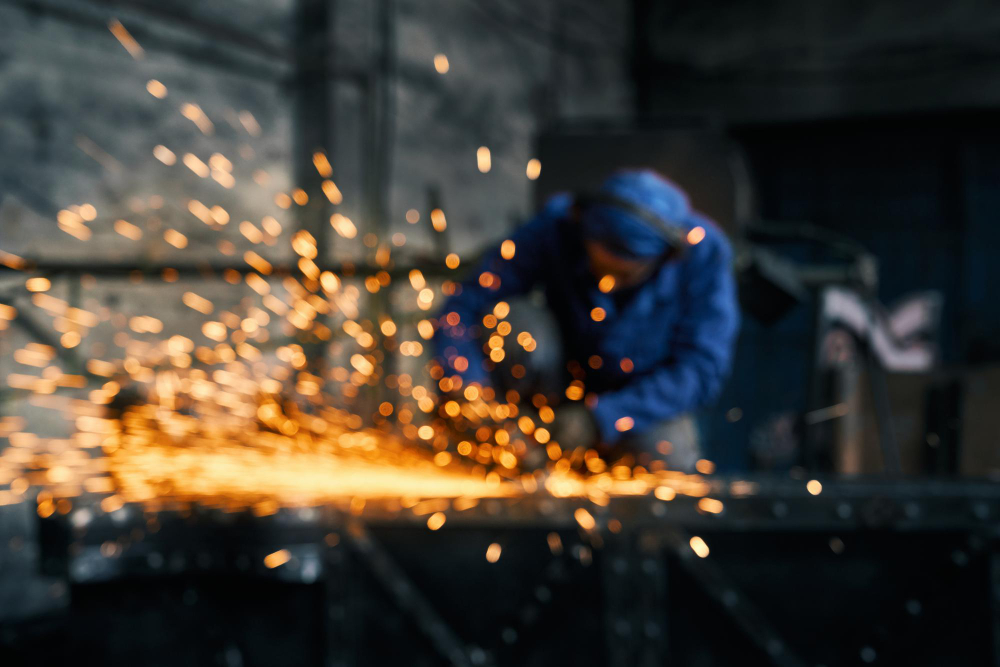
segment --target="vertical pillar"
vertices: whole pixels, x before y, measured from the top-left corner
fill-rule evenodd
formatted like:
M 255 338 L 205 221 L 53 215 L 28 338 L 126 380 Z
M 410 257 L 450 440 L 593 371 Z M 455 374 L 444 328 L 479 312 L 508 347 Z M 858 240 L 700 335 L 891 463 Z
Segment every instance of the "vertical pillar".
M 307 230 L 316 238 L 319 252 L 318 263 L 326 261 L 330 206 L 322 191 L 322 178 L 313 164 L 313 154 L 320 150 L 328 153 L 330 149 L 331 106 L 328 87 L 330 76 L 330 46 L 331 0 L 298 0 L 295 22 L 294 61 L 295 65 L 292 84 L 294 100 L 293 151 L 292 155 L 295 186 L 304 189 L 310 197 L 307 205 L 297 208 L 298 228 Z
M 295 187 L 303 189 L 310 197 L 305 205 L 295 207 L 297 229 L 307 231 L 315 237 L 318 250 L 316 263 L 323 267 L 328 258 L 330 204 L 322 191 L 322 177 L 314 165 L 313 156 L 318 151 L 328 152 L 330 148 L 330 132 L 331 106 L 329 97 L 330 37 L 331 0 L 298 0 L 296 7 L 294 33 L 294 71 L 292 77 L 292 94 L 294 99 L 292 169 Z M 326 345 L 316 340 L 304 346 L 313 373 L 323 375 Z M 325 318 L 321 314 L 316 321 L 322 323 Z

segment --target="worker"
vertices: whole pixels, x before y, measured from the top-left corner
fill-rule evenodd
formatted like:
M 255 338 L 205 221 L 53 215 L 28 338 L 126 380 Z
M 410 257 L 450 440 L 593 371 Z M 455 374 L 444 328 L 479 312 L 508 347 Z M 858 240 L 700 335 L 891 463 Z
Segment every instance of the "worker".
M 481 263 L 444 304 L 435 343 L 439 362 L 465 381 L 507 392 L 512 374 L 561 383 L 561 387 L 533 387 L 555 411 L 550 435 L 566 448 L 597 447 L 608 456 L 631 456 L 637 464 L 660 460 L 670 469 L 692 470 L 701 453 L 692 412 L 716 397 L 728 372 L 739 321 L 729 242 L 710 220 L 693 211 L 683 190 L 652 170 L 626 170 L 615 173 L 592 195 L 559 194 L 548 200 L 538 215 L 515 232 L 511 238 L 486 253 Z M 482 322 L 498 302 L 525 295 L 540 287 L 558 334 L 553 336 L 532 329 L 544 326 L 546 318 L 536 314 L 521 319 L 505 341 L 505 364 L 494 364 L 483 355 L 484 343 L 491 332 Z M 540 343 L 557 348 L 555 377 Z M 523 327 L 531 336 L 518 343 L 514 340 Z

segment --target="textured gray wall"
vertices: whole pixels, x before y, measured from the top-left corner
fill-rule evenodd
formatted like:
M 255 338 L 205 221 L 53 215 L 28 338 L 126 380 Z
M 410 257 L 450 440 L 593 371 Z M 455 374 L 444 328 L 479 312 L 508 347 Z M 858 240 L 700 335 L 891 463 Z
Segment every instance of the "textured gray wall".
M 207 41 L 207 35 L 185 33 L 184 25 L 145 14 L 116 16 L 139 37 L 145 36 L 145 57 L 135 61 L 115 39 L 106 26 L 112 15 L 85 2 L 44 2 L 38 14 L 20 6 L 0 5 L 3 37 L 0 41 L 0 141 L 5 158 L 0 162 L 0 197 L 18 201 L 38 215 L 20 227 L 4 218 L 0 246 L 29 257 L 43 252 L 46 258 L 97 260 L 132 258 L 164 259 L 177 254 L 162 238 L 162 229 L 174 227 L 189 235 L 191 244 L 184 257 L 212 255 L 217 235 L 190 215 L 185 204 L 188 198 L 226 207 L 237 221 L 245 216 L 259 219 L 271 196 L 248 178 L 253 168 L 271 171 L 276 185 L 287 189 L 289 117 L 287 105 L 272 75 L 284 68 L 269 64 L 244 70 L 208 63 L 221 57 L 199 52 L 198 41 Z M 229 191 L 210 179 L 201 179 L 179 162 L 187 151 L 206 161 L 216 151 L 233 160 L 238 186 Z M 90 203 L 98 210 L 91 241 L 83 243 L 58 230 L 54 217 L 58 210 L 81 203 Z M 186 103 L 198 104 L 213 121 L 214 131 L 208 137 L 178 111 Z M 258 139 L 227 121 L 242 110 L 249 110 L 265 130 Z M 138 244 L 113 232 L 112 223 L 122 217 L 144 228 L 147 233 Z M 159 143 L 178 153 L 178 163 L 169 168 L 153 158 L 152 149 Z M 146 92 L 146 81 L 156 78 L 169 88 L 163 101 Z M 159 194 L 166 203 L 155 215 L 161 223 L 150 223 L 149 197 Z M 251 160 L 240 159 L 240 149 L 248 145 L 254 152 Z M 232 224 L 221 235 L 235 240 L 240 235 Z M 245 54 L 234 50 L 234 59 L 247 59 Z M 257 78 L 254 73 L 269 73 L 271 78 Z
M 0 3 L 0 141 L 6 157 L 0 164 L 0 196 L 8 205 L 0 246 L 30 255 L 44 248 L 47 258 L 92 258 L 98 245 L 100 257 L 172 257 L 178 254 L 152 232 L 137 245 L 112 232 L 111 222 L 122 217 L 143 226 L 149 196 L 162 195 L 167 205 L 156 217 L 187 233 L 198 255 L 210 257 L 220 237 L 246 246 L 234 224 L 219 232 L 195 224 L 183 204 L 189 198 L 224 207 L 235 221 L 271 214 L 283 222 L 292 215 L 272 205 L 273 193 L 293 188 L 291 55 L 294 45 L 294 2 L 157 3 L 128 3 L 132 10 L 112 12 L 104 4 L 58 0 Z M 512 217 L 528 214 L 529 186 L 524 170 L 533 153 L 533 138 L 544 123 L 570 118 L 628 114 L 631 102 L 627 71 L 627 11 L 620 5 L 581 0 L 545 3 L 476 3 L 466 0 L 397 1 L 393 3 L 395 62 L 386 94 L 394 99 L 389 126 L 388 229 L 405 232 L 417 246 L 428 236 L 428 225 L 408 226 L 403 217 L 408 208 L 426 209 L 428 187 L 438 187 L 451 222 L 454 247 L 466 251 L 499 234 Z M 341 210 L 364 228 L 379 228 L 365 217 L 366 158 L 371 158 L 371 109 L 378 106 L 381 48 L 378 2 L 335 2 L 328 47 L 336 71 L 352 75 L 331 77 L 330 155 L 345 201 Z M 151 157 L 156 144 L 206 160 L 217 151 L 234 162 L 235 188 L 228 190 L 178 164 L 168 168 Z M 53 216 L 63 207 L 87 202 L 99 210 L 90 244 L 57 232 Z M 132 59 L 105 26 L 113 16 L 122 21 L 145 49 L 142 60 Z M 178 112 L 184 103 L 197 103 L 212 121 L 215 131 L 207 137 Z M 252 137 L 234 120 L 236 112 L 250 110 L 264 131 Z M 492 148 L 493 170 L 486 175 L 476 169 L 476 149 L 483 144 Z M 16 226 L 9 199 L 41 216 Z M 144 90 L 149 78 L 164 82 L 170 93 L 158 100 Z M 439 75 L 432 64 L 437 52 L 449 56 L 451 71 Z M 259 168 L 272 176 L 267 187 L 258 187 L 249 176 Z
M 310 42 L 296 23 L 296 0 L 196 0 L 105 2 L 94 0 L 4 0 L 0 2 L 0 249 L 31 259 L 97 267 L 105 264 L 166 265 L 207 261 L 240 264 L 243 251 L 252 248 L 275 263 L 291 258 L 286 236 L 274 245 L 253 245 L 238 231 L 238 222 L 272 216 L 287 230 L 303 224 L 328 229 L 324 207 L 278 207 L 274 195 L 290 192 L 304 172 L 296 116 L 311 115 L 331 136 L 326 149 L 345 202 L 335 209 L 355 220 L 358 237 L 347 241 L 328 231 L 330 259 L 365 261 L 372 251 L 361 242 L 366 232 L 405 233 L 408 243 L 393 254 L 399 264 L 418 258 L 444 259 L 428 219 L 430 189 L 437 191 L 448 218 L 447 248 L 468 254 L 505 235 L 513 221 L 530 214 L 530 184 L 524 172 L 538 131 L 548 123 L 573 118 L 627 115 L 633 105 L 627 69 L 629 15 L 626 4 L 587 0 L 480 2 L 473 0 L 341 0 L 329 3 L 329 25 L 314 25 Z M 155 315 L 166 323 L 165 333 L 196 331 L 199 317 L 180 303 L 180 293 L 192 288 L 226 308 L 253 293 L 215 278 L 133 284 L 121 277 L 89 283 L 81 290 L 76 276 L 53 279 L 52 294 L 100 314 L 103 322 L 77 349 L 85 358 L 112 349 L 113 315 Z M 31 503 L 0 506 L 0 622 L 64 602 L 65 587 L 34 575 Z M 28 430 L 52 437 L 67 437 L 69 427 L 20 391 L 0 390 L 0 415 L 26 417 Z M 296 61 L 312 65 L 326 51 L 329 110 L 296 108 Z M 0 274 L 0 303 L 13 303 L 47 329 L 53 318 L 31 309 L 22 274 Z M 57 227 L 58 211 L 85 204 L 96 208 L 89 241 L 78 240 Z M 216 152 L 232 162 L 233 187 L 199 176 L 181 163 L 187 152 L 207 163 Z M 0 375 L 39 372 L 12 362 L 9 354 L 34 338 L 19 327 L 0 330 Z M 225 208 L 231 222 L 210 227 L 190 214 L 189 201 Z M 112 19 L 120 20 L 144 49 L 140 59 L 129 54 L 107 28 Z M 180 112 L 184 104 L 198 104 L 213 128 L 206 134 Z M 484 144 L 492 150 L 492 171 L 483 175 L 476 167 L 476 150 Z M 125 219 L 144 233 L 137 242 L 113 231 L 117 219 Z M 178 251 L 163 239 L 167 228 L 185 233 L 189 246 Z M 157 144 L 174 151 L 178 163 L 168 166 L 152 157 Z M 414 311 L 412 290 L 391 299 L 400 311 Z M 165 99 L 152 96 L 145 86 L 153 78 L 168 87 Z M 449 57 L 450 71 L 440 75 L 433 65 L 438 52 Z M 239 120 L 248 111 L 262 129 L 258 137 Z M 423 214 L 418 225 L 404 221 L 410 207 Z M 0 465 L 0 492 L 11 481 Z M 73 361 L 56 361 L 66 372 L 74 372 Z M 86 389 L 59 394 L 86 399 Z M 267 171 L 267 183 L 254 182 L 257 171 Z M 218 244 L 231 242 L 228 258 Z

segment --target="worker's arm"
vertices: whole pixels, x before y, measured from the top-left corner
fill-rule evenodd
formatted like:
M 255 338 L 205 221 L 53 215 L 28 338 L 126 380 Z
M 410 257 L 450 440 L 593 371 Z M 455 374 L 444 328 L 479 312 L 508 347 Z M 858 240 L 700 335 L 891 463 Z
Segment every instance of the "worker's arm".
M 733 345 L 739 326 L 739 314 L 735 284 L 730 265 L 731 253 L 727 241 L 720 235 L 691 248 L 681 296 L 684 310 L 680 321 L 672 333 L 672 360 L 636 378 L 622 389 L 601 394 L 593 411 L 603 441 L 614 444 L 623 434 L 615 427 L 618 420 L 627 417 L 632 419 L 632 428 L 638 433 L 658 422 L 679 416 L 703 405 L 718 394 L 730 367 Z
M 435 341 L 436 355 L 450 373 L 458 373 L 466 383 L 475 382 L 488 385 L 488 373 L 483 367 L 484 356 L 481 347 L 482 341 L 474 335 L 475 329 L 482 326 L 482 317 L 491 310 L 497 302 L 528 293 L 542 278 L 546 269 L 547 248 L 558 242 L 557 222 L 566 216 L 571 204 L 571 195 L 556 195 L 549 200 L 537 216 L 517 230 L 510 239 L 514 242 L 514 255 L 509 259 L 503 259 L 500 244 L 488 250 L 456 294 L 447 300 L 442 309 Z M 457 313 L 459 326 L 453 326 L 448 323 L 450 313 Z

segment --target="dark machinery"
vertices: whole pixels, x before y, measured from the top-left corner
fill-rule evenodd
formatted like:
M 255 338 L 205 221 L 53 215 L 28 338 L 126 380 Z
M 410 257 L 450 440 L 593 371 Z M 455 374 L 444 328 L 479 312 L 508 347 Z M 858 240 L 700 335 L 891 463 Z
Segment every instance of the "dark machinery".
M 612 499 L 607 506 L 544 496 L 482 501 L 470 510 L 448 512 L 447 523 L 437 532 L 426 529 L 426 518 L 388 503 L 368 502 L 361 518 L 335 507 L 282 510 L 268 517 L 206 509 L 149 513 L 131 505 L 104 515 L 82 507 L 40 522 L 43 570 L 67 583 L 69 603 L 61 612 L 0 627 L 5 664 L 50 664 L 81 655 L 95 664 L 318 665 L 553 665 L 840 665 L 855 664 L 1000 665 L 1000 551 L 997 547 L 1000 488 L 989 483 L 807 482 L 786 479 L 711 480 L 714 507 L 682 495 L 666 502 L 651 496 Z M 586 530 L 574 516 L 583 507 L 596 519 Z

